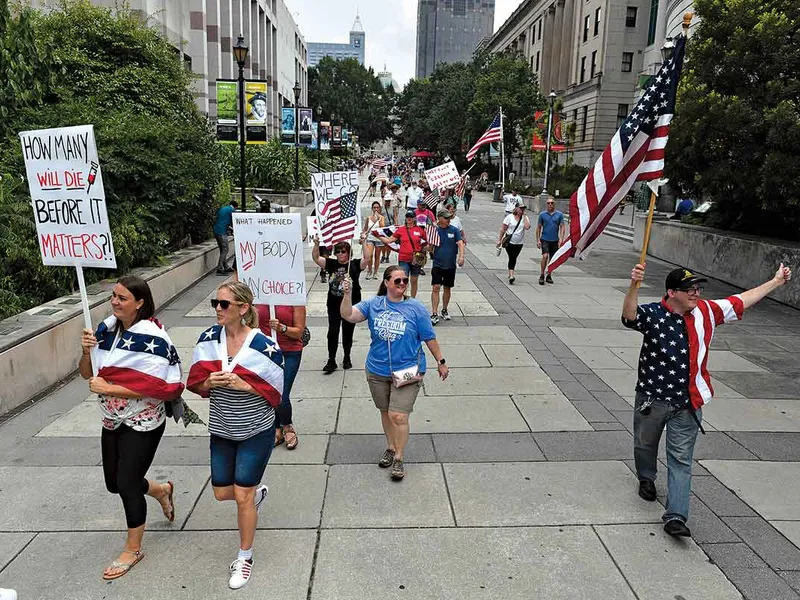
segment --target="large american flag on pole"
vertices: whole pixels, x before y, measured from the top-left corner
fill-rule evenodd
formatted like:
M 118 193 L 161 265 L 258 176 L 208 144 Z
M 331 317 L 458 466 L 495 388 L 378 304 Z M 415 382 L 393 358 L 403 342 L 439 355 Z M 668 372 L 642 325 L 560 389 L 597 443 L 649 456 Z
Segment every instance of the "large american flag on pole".
M 682 35 L 676 39 L 673 57 L 663 62 L 657 74 L 649 79 L 641 98 L 596 162 L 570 200 L 570 236 L 552 257 L 547 268 L 548 273 L 553 271 L 570 257 L 584 258 L 593 242 L 602 232 L 614 214 L 619 204 L 635 181 L 646 181 L 660 178 L 663 174 L 665 150 L 675 106 L 676 90 L 683 66 L 686 38 Z
M 502 132 L 501 115 L 498 113 L 493 120 L 487 130 L 478 140 L 468 152 L 465 157 L 469 161 L 473 160 L 482 146 L 486 144 L 502 140 Z
M 320 232 L 321 244 L 326 247 L 330 247 L 341 241 L 348 241 L 358 235 L 359 218 L 357 213 L 358 201 L 358 191 L 356 190 L 326 202 L 320 212 L 323 221 Z

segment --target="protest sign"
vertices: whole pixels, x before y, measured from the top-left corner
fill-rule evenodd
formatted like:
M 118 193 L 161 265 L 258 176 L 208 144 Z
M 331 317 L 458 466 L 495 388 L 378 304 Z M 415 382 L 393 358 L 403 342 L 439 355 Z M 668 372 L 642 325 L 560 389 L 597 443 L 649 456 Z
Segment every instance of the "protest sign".
M 263 214 L 255 213 L 232 213 L 238 276 L 240 281 L 248 285 L 254 295 L 254 304 L 279 305 L 305 305 L 307 292 L 303 259 L 301 215 L 290 213 Z
M 313 216 L 306 217 L 307 223 L 307 231 L 306 229 L 307 237 L 307 242 L 310 247 L 314 245 L 314 239 L 319 233 L 319 229 L 317 217 Z
M 360 223 L 360 212 L 358 208 L 358 190 L 359 184 L 357 171 L 339 171 L 335 172 L 312 173 L 312 187 L 316 212 L 321 225 L 320 235 L 322 245 L 331 246 L 339 241 L 347 241 L 359 235 Z
M 425 178 L 428 184 L 431 189 L 441 189 L 458 184 L 460 177 L 454 162 L 451 161 L 444 164 L 425 171 Z

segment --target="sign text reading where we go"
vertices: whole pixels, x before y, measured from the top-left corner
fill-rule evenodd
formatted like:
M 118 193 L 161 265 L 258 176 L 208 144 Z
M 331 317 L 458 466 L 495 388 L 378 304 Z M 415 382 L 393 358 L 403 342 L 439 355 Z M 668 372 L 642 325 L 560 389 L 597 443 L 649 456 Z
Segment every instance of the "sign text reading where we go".
M 20 136 L 43 264 L 54 266 L 71 266 L 76 265 L 107 268 L 116 268 L 114 249 L 108 220 L 103 182 L 92 125 L 22 132 Z

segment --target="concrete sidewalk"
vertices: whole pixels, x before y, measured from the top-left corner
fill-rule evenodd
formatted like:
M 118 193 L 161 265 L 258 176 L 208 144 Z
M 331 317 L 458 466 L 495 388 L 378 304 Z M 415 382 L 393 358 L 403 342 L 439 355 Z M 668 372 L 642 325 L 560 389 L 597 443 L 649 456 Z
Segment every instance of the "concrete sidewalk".
M 357 326 L 352 370 L 325 375 L 325 286 L 315 279 L 308 298 L 312 340 L 305 353 L 292 397 L 300 444 L 296 451 L 276 448 L 265 476 L 271 492 L 258 528 L 253 580 L 237 593 L 227 589 L 228 567 L 238 547 L 234 504 L 215 501 L 209 484 L 207 430 L 169 423 L 150 474 L 176 482 L 177 520 L 170 526 L 150 503 L 144 561 L 119 581 L 104 583 L 99 576 L 123 546 L 125 521 L 119 500 L 105 491 L 100 467 L 98 410 L 83 381 L 76 379 L 0 427 L 0 587 L 16 587 L 22 599 L 282 597 L 288 599 L 471 598 L 754 599 L 800 598 L 800 365 L 800 313 L 769 301 L 748 312 L 743 322 L 719 329 L 710 358 L 717 398 L 704 412 L 707 434 L 697 442 L 691 521 L 693 540 L 673 540 L 661 531 L 661 504 L 639 500 L 632 465 L 632 398 L 640 336 L 623 328 L 618 321 L 628 273 L 637 256 L 621 242 L 602 237 L 588 261 L 567 263 L 555 273 L 555 285 L 537 286 L 539 256 L 529 232 L 513 287 L 506 283 L 505 258 L 493 250 L 504 211 L 485 194 L 476 194 L 470 213 L 460 213 L 468 235 L 468 265 L 458 273 L 450 320 L 435 329 L 452 372 L 446 383 L 429 374 L 412 416 L 406 480 L 395 484 L 375 464 L 384 447 L 378 415 L 369 398 L 363 367 L 370 335 L 364 325 Z M 222 278 L 211 275 L 159 314 L 180 350 L 186 372 L 198 333 L 214 320 L 208 301 Z M 641 299 L 658 299 L 668 266 L 651 259 Z M 711 281 L 705 296 L 725 296 L 735 290 Z M 187 393 L 188 403 L 205 418 L 209 404 Z M 418 299 L 430 305 L 428 277 L 421 278 Z M 666 469 L 662 468 L 657 486 L 663 503 Z M 378 281 L 362 282 L 366 296 L 375 292 Z M 308 282 L 318 273 L 308 260 Z

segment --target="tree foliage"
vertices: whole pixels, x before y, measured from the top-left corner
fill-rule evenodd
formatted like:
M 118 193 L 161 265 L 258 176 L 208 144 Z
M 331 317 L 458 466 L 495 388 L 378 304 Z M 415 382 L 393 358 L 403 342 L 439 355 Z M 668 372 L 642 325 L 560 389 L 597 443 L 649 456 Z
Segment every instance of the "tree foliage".
M 295 154 L 294 148 L 282 145 L 279 139 L 274 139 L 266 144 L 252 145 L 247 146 L 245 150 L 246 176 L 246 187 L 251 188 L 264 188 L 284 193 L 294 189 L 294 168 Z M 240 176 L 240 150 L 238 145 L 226 144 L 224 149 L 226 177 L 232 182 L 238 187 Z M 301 149 L 298 163 L 299 183 L 300 187 L 308 187 L 310 183 L 310 177 L 305 157 L 305 149 Z
M 340 122 L 358 135 L 361 145 L 366 146 L 389 137 L 392 131 L 389 117 L 394 101 L 394 93 L 391 88 L 386 89 L 371 68 L 367 69 L 354 58 L 336 60 L 325 56 L 316 66 L 308 69 L 309 93 L 309 105 L 314 108 L 321 107 L 323 118 Z
M 666 159 L 667 175 L 683 194 L 716 202 L 705 223 L 713 226 L 792 239 L 800 239 L 800 81 L 800 14 L 795 0 L 696 0 L 695 7 L 702 20 L 688 44 L 686 69 L 682 79 Z

